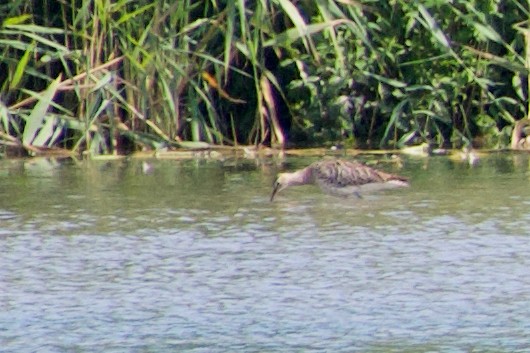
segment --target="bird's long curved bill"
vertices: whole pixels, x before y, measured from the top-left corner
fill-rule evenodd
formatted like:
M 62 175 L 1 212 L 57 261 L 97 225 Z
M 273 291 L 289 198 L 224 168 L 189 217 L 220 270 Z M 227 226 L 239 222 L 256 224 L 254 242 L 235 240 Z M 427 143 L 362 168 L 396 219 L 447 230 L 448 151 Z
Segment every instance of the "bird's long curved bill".
M 270 198 L 270 202 L 272 202 L 276 193 L 278 192 L 280 184 L 276 183 L 273 186 L 273 188 L 272 193 Z

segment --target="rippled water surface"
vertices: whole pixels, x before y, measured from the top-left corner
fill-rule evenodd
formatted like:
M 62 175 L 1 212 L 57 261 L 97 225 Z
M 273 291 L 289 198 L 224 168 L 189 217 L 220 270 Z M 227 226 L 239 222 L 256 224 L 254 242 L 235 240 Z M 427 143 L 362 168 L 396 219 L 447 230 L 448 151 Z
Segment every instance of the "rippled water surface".
M 52 162 L 44 160 L 0 161 L 0 352 L 486 352 L 530 352 L 530 173 L 528 156 L 507 154 L 483 157 L 474 168 L 439 156 L 428 159 L 404 159 L 402 169 L 389 162 L 378 167 L 411 177 L 412 188 L 368 195 L 361 199 L 336 199 L 310 186 L 282 191 L 272 204 L 269 200 L 272 180 L 278 170 L 294 170 L 316 159 L 288 158 L 281 167 L 271 161 L 148 161 Z

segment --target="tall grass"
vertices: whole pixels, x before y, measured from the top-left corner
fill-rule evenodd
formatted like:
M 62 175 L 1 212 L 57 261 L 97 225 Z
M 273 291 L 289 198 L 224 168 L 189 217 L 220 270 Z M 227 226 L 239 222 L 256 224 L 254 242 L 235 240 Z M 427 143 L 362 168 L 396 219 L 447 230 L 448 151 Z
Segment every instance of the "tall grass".
M 528 115 L 526 104 L 528 91 L 524 82 L 528 80 L 528 65 L 524 57 L 528 48 L 524 41 L 529 15 L 528 3 L 521 1 L 474 1 L 458 2 L 432 1 L 428 3 L 400 0 L 391 2 L 366 2 L 366 6 L 343 6 L 333 14 L 353 20 L 350 25 L 340 28 L 337 37 L 346 59 L 343 66 L 332 48 L 326 47 L 326 39 L 319 41 L 325 62 L 321 65 L 304 65 L 305 75 L 289 85 L 293 100 L 297 100 L 302 118 L 302 127 L 298 130 L 299 138 L 342 141 L 360 146 L 395 146 L 425 141 L 440 145 L 462 145 L 474 143 L 491 147 L 504 147 L 508 145 L 510 132 L 515 121 Z M 309 92 L 310 100 L 304 98 L 303 92 Z M 312 63 L 304 56 L 303 63 Z
M 126 1 L 96 0 L 89 1 L 53 0 L 34 2 L 14 0 L 0 6 L 3 14 L 0 35 L 0 143 L 34 153 L 54 147 L 91 155 L 125 153 L 140 149 L 159 149 L 169 147 L 202 147 L 206 144 L 263 144 L 281 147 L 293 144 L 349 143 L 358 146 L 393 146 L 422 141 L 445 145 L 469 144 L 474 140 L 489 146 L 506 147 L 514 121 L 527 116 L 528 74 L 527 23 L 529 16 L 528 3 L 521 1 L 474 1 L 460 2 L 432 1 L 425 4 L 403 0 L 383 2 L 345 0 L 305 2 L 282 0 L 243 1 L 195 0 Z

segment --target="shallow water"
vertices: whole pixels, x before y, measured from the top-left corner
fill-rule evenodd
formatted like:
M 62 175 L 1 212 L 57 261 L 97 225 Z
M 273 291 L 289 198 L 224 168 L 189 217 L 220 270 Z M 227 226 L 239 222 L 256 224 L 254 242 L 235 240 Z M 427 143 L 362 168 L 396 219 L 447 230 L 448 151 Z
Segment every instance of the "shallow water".
M 281 168 L 270 160 L 258 164 L 252 161 L 162 161 L 52 162 L 44 160 L 0 161 L 0 352 L 290 352 L 294 351 L 367 352 L 525 352 L 530 350 L 530 181 L 529 160 L 526 154 L 504 154 L 482 158 L 475 167 L 441 158 L 405 159 L 401 169 L 390 163 L 378 167 L 411 177 L 412 187 L 350 199 L 336 199 L 310 186 L 282 191 L 272 204 L 268 200 L 274 175 L 279 170 L 291 170 L 304 166 L 315 159 L 289 158 Z

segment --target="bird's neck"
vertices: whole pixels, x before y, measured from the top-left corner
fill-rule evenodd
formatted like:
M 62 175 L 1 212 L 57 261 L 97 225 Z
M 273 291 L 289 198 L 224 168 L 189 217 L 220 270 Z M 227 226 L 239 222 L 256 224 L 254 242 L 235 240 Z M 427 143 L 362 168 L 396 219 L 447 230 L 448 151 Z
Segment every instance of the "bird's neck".
M 289 174 L 289 184 L 290 186 L 303 185 L 312 183 L 312 176 L 310 168 L 305 168 L 300 170 L 299 170 Z

